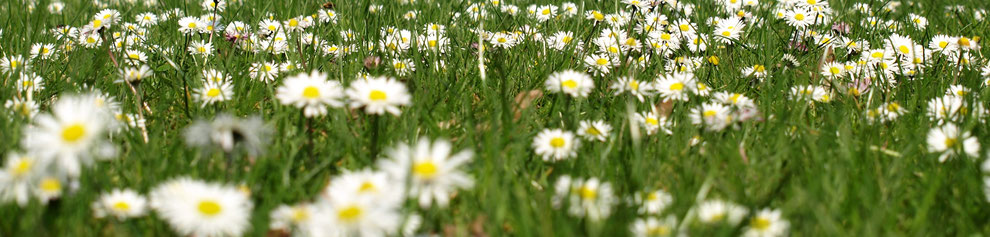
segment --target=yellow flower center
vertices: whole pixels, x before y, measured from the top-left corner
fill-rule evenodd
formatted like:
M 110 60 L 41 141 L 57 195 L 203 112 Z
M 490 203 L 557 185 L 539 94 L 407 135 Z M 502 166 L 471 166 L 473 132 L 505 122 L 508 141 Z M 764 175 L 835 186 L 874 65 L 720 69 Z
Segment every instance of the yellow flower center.
M 561 148 L 565 146 L 566 142 L 563 138 L 559 137 L 556 137 L 551 139 L 550 144 L 553 148 Z
M 679 30 L 682 31 L 689 31 L 689 25 L 685 24 L 681 24 L 680 26 L 679 24 Z
M 957 142 L 957 139 L 953 138 L 946 138 L 944 142 L 945 146 L 948 148 L 954 147 Z
M 635 80 L 631 80 L 628 84 L 629 87 L 633 90 L 638 90 L 639 88 L 639 82 Z
M 306 220 L 309 218 L 309 214 L 305 209 L 301 208 L 294 208 L 292 219 L 297 222 L 301 221 Z
M 61 134 L 64 141 L 71 143 L 77 142 L 83 138 L 86 133 L 86 129 L 83 124 L 79 123 L 75 123 L 64 128 Z
M 413 172 L 418 176 L 427 178 L 432 177 L 437 174 L 438 170 L 438 169 L 434 163 L 430 161 L 426 161 L 422 162 L 417 162 L 413 167 Z
M 290 19 L 289 22 L 288 21 L 290 27 L 294 27 L 298 26 L 299 22 L 298 20 L 294 19 Z
M 387 94 L 384 92 L 380 90 L 372 90 L 369 94 L 369 99 L 373 101 L 382 101 L 387 99 Z
M 831 67 L 830 69 L 830 73 L 833 74 L 839 74 L 841 71 L 841 69 L 837 67 Z
M 30 170 L 32 166 L 32 162 L 29 160 L 25 159 L 21 159 L 14 168 L 12 173 L 16 176 L 20 176 L 26 173 Z
M 375 185 L 371 182 L 365 182 L 360 186 L 358 191 L 361 192 L 373 191 L 376 189 Z
M 899 46 L 898 50 L 903 54 L 909 54 L 910 52 L 910 48 L 904 45 L 900 45 L 902 46 Z
M 218 89 L 216 88 L 212 88 L 207 91 L 207 96 L 210 97 L 216 97 L 220 95 L 221 93 L 222 92 Z
M 762 65 L 755 65 L 754 67 L 754 71 L 758 73 L 761 73 L 765 71 L 765 67 Z
M 355 221 L 362 216 L 363 212 L 363 210 L 359 207 L 355 205 L 356 206 L 352 206 L 339 210 L 337 214 L 339 219 L 346 222 L 351 222 Z
M 798 13 L 794 15 L 794 19 L 799 21 L 803 21 L 805 18 L 804 14 Z
M 50 192 L 56 192 L 60 190 L 61 190 L 61 183 L 59 180 L 52 178 L 46 178 L 41 181 L 40 185 L 40 189 L 43 191 Z
M 603 58 L 600 58 L 596 60 L 596 64 L 602 66 L 607 65 L 609 63 L 607 59 Z
M 115 202 L 112 206 L 113 209 L 121 211 L 126 211 L 130 210 L 130 206 L 127 202 L 121 201 Z
M 215 201 L 209 200 L 203 200 L 198 204 L 197 208 L 200 213 L 206 216 L 212 217 L 218 214 L 222 211 L 222 208 L 220 204 Z
M 597 191 L 593 189 L 586 187 L 582 186 L 584 187 L 579 188 L 578 192 L 579 196 L 583 199 L 589 200 L 593 200 L 597 198 Z
M 771 223 L 768 219 L 761 217 L 757 217 L 755 218 L 754 218 L 751 224 L 752 228 L 753 228 L 760 231 L 765 230 L 770 227 Z
M 731 32 L 729 31 L 724 31 L 720 34 L 723 36 L 727 37 L 731 36 Z
M 657 119 L 653 118 L 648 118 L 645 120 L 647 124 L 654 126 L 656 126 L 660 123 L 659 122 Z
M 970 46 L 970 42 L 969 38 L 965 37 L 962 37 L 958 40 L 958 44 L 962 46 Z
M 549 15 L 551 13 L 550 9 L 544 9 L 542 12 L 543 15 Z
M 666 236 L 670 234 L 670 230 L 671 229 L 666 226 L 656 226 L 658 227 L 649 228 L 647 231 L 647 236 Z
M 308 99 L 314 99 L 320 96 L 320 94 L 319 89 L 314 86 L 309 86 L 303 89 L 303 97 L 307 98 Z
M 881 52 L 875 52 L 871 54 L 871 57 L 877 59 L 878 59 L 883 57 L 883 53 Z
M 942 41 L 938 43 L 938 46 L 941 48 L 946 48 L 948 44 L 948 42 Z
M 670 85 L 669 89 L 673 91 L 679 91 L 683 90 L 684 86 L 684 84 L 680 82 L 677 82 Z
M 712 117 L 716 115 L 717 113 L 716 111 L 712 110 L 707 110 L 703 112 L 703 116 L 706 117 Z
M 577 82 L 573 80 L 567 80 L 561 83 L 561 84 L 563 87 L 570 88 L 572 89 L 577 87 Z

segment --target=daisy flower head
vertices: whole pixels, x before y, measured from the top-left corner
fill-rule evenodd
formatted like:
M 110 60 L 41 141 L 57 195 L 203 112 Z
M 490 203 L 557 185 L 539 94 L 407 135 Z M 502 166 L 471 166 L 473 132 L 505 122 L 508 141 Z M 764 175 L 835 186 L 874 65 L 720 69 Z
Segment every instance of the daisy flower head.
M 659 131 L 663 130 L 662 131 L 668 134 L 672 134 L 672 131 L 668 129 L 670 125 L 668 122 L 667 117 L 660 117 L 654 109 L 653 111 L 643 112 L 636 114 L 635 119 L 640 125 L 644 127 L 647 132 L 647 135 L 651 135 L 655 134 Z
M 119 83 L 125 83 L 123 82 L 132 83 L 139 83 L 143 79 L 151 77 L 153 73 L 150 68 L 146 65 L 141 65 L 136 67 L 129 67 L 121 69 L 120 74 L 121 74 L 120 78 L 114 82 Z
M 384 203 L 378 202 L 374 199 L 358 195 L 343 195 L 344 193 L 335 193 L 315 204 L 321 212 L 320 216 L 310 217 L 316 219 L 322 235 L 331 236 L 392 236 L 398 229 L 401 219 L 398 207 L 394 204 Z
M 214 149 L 218 149 L 228 153 L 243 149 L 250 156 L 256 156 L 263 152 L 270 139 L 273 132 L 271 127 L 264 122 L 259 116 L 253 116 L 245 118 L 236 117 L 229 114 L 224 113 L 218 115 L 211 120 L 198 120 L 185 129 L 184 134 L 186 144 L 191 147 L 197 147 L 206 148 L 205 152 Z
M 589 120 L 581 121 L 578 129 L 577 134 L 587 140 L 592 141 L 596 141 L 605 142 L 608 137 L 609 137 L 612 127 L 603 120 L 597 120 L 593 121 Z
M 32 118 L 38 113 L 39 107 L 38 103 L 32 100 L 25 98 L 15 98 L 10 99 L 5 102 L 4 106 L 7 110 L 13 114 L 18 114 L 26 118 Z
M 662 219 L 655 217 L 651 217 L 639 218 L 634 221 L 631 227 L 632 236 L 643 237 L 658 237 L 675 236 L 675 230 L 678 224 L 676 217 L 672 216 L 668 216 Z
M 649 95 L 654 90 L 652 84 L 647 82 L 641 82 L 633 78 L 629 77 L 619 77 L 610 87 L 611 89 L 615 90 L 614 95 L 619 95 L 626 92 L 634 96 L 641 102 L 644 100 L 644 95 Z
M 31 58 L 49 59 L 55 52 L 55 48 L 54 44 L 48 43 L 36 43 L 32 45 L 31 51 Z
M 593 54 L 585 57 L 584 62 L 588 66 L 589 70 L 595 72 L 596 75 L 607 75 L 610 71 L 611 68 L 619 63 L 617 58 L 609 56 L 605 54 Z
M 327 74 L 316 71 L 307 74 L 303 73 L 288 77 L 283 81 L 281 86 L 276 90 L 276 96 L 283 105 L 292 105 L 298 108 L 302 108 L 303 112 L 306 117 L 315 117 L 325 115 L 327 112 L 327 106 L 338 107 L 344 107 L 343 96 L 343 89 L 339 82 L 335 81 L 327 81 Z
M 743 206 L 726 201 L 718 200 L 709 200 L 698 205 L 698 214 L 697 218 L 703 223 L 709 224 L 726 223 L 734 226 L 740 223 L 749 211 Z
M 664 75 L 657 79 L 653 86 L 666 101 L 676 100 L 683 101 L 689 101 L 689 93 L 692 92 L 697 84 L 694 78 L 694 74 L 689 72 L 677 72 Z
M 178 234 L 189 236 L 238 236 L 243 234 L 250 225 L 250 218 L 253 204 L 249 197 L 249 194 L 234 186 L 186 179 L 175 179 L 164 183 L 154 188 L 149 196 L 151 200 L 151 206 L 161 218 L 165 220 Z
M 541 156 L 544 161 L 559 161 L 574 157 L 577 155 L 577 151 L 580 146 L 580 141 L 576 139 L 575 135 L 571 132 L 560 129 L 545 129 L 533 138 L 533 147 L 536 154 Z
M 582 179 L 581 178 L 573 179 L 568 176 L 561 176 L 555 184 L 555 194 L 552 200 L 554 207 L 558 208 L 566 203 L 568 212 L 570 214 L 577 217 L 585 217 L 593 221 L 597 221 L 602 220 L 610 216 L 612 207 L 616 204 L 618 200 L 614 195 L 611 184 L 607 182 L 603 182 L 596 178 Z
M 391 174 L 384 171 L 376 171 L 369 168 L 355 171 L 346 170 L 341 174 L 331 179 L 322 194 L 328 197 L 335 195 L 355 195 L 374 199 L 378 202 L 394 204 L 404 201 L 404 192 L 405 184 L 397 185 Z M 403 179 L 406 176 L 394 178 Z
M 45 85 L 43 78 L 32 72 L 19 72 L 19 78 L 16 82 L 16 88 L 21 91 L 28 92 L 35 92 L 43 90 Z
M 0 69 L 5 73 L 13 73 L 22 70 L 30 69 L 30 67 L 22 56 L 18 55 L 14 56 L 15 55 L 12 55 L 0 58 Z
M 534 16 L 539 22 L 544 22 L 554 18 L 557 14 L 558 8 L 557 6 L 549 5 L 545 5 L 543 6 L 537 7 Z
M 129 189 L 117 189 L 107 193 L 102 194 L 92 205 L 95 217 L 99 218 L 103 218 L 107 216 L 112 216 L 120 220 L 131 218 L 140 217 L 146 215 L 148 209 L 146 198 L 134 191 Z
M 420 139 L 414 144 L 400 144 L 388 152 L 388 159 L 381 162 L 378 166 L 388 174 L 395 183 L 406 183 L 409 177 L 409 194 L 417 200 L 421 207 L 426 208 L 433 207 L 433 203 L 442 208 L 448 205 L 451 195 L 459 189 L 470 189 L 474 184 L 474 180 L 463 170 L 463 166 L 473 158 L 473 152 L 467 149 L 453 154 L 452 144 L 448 141 L 443 139 L 432 141 L 428 139 Z
M 719 21 L 716 26 L 714 39 L 718 40 L 725 44 L 730 45 L 734 44 L 735 41 L 739 41 L 741 36 L 742 31 L 745 25 L 740 18 L 732 17 L 724 20 Z
M 253 63 L 249 70 L 251 76 L 264 82 L 274 82 L 275 78 L 279 75 L 281 69 L 277 63 L 271 62 L 261 62 L 259 63 Z
M 233 85 L 228 81 L 204 81 L 203 87 L 199 88 L 195 90 L 194 99 L 202 103 L 201 107 L 204 107 L 210 104 L 214 104 L 220 102 L 226 101 L 232 99 L 233 95 Z
M 274 230 L 281 230 L 290 231 L 294 234 L 305 236 L 320 236 L 325 235 L 320 222 L 317 218 L 327 215 L 324 210 L 319 209 L 319 206 L 309 203 L 302 203 L 294 205 L 280 205 L 273 210 L 270 215 L 271 219 L 270 228 Z
M 52 114 L 41 114 L 35 117 L 34 126 L 26 127 L 26 134 L 23 138 L 22 143 L 27 150 L 35 152 L 44 163 L 51 164 L 61 173 L 71 177 L 78 177 L 82 167 L 90 165 L 95 158 L 94 154 L 95 148 L 107 146 L 104 141 L 109 121 L 111 121 L 111 112 L 99 106 L 96 100 L 101 97 L 91 94 L 84 94 L 80 95 L 64 95 L 51 108 Z
M 366 113 L 379 115 L 387 112 L 393 115 L 397 116 L 401 114 L 400 106 L 407 106 L 412 103 L 411 98 L 407 90 L 405 84 L 393 78 L 387 77 L 370 77 L 366 78 L 360 78 L 352 82 L 348 89 L 346 90 L 346 94 L 350 100 L 350 108 L 363 108 Z
M 673 196 L 669 193 L 661 189 L 658 189 L 650 191 L 640 192 L 634 195 L 633 202 L 639 206 L 638 212 L 642 214 L 660 214 L 673 203 Z
M 572 70 L 563 70 L 565 71 L 556 72 L 550 75 L 545 84 L 547 90 L 553 93 L 563 93 L 575 97 L 582 98 L 587 97 L 590 92 L 594 89 L 594 82 L 588 74 Z
M 748 226 L 743 234 L 744 237 L 768 237 L 787 236 L 787 234 L 790 224 L 787 220 L 782 218 L 780 210 L 768 209 L 763 209 L 756 213 L 755 216 L 751 218 Z
M 415 63 L 410 59 L 393 59 L 392 63 L 392 67 L 396 74 L 396 75 L 401 76 L 405 76 L 410 74 L 416 70 Z
M 785 13 L 786 23 L 791 26 L 799 29 L 803 29 L 815 23 L 815 18 L 814 14 L 801 7 L 795 7 Z
M 0 202 L 6 203 L 14 200 L 19 206 L 23 207 L 27 205 L 32 195 L 31 188 L 38 180 L 44 174 L 45 164 L 42 163 L 33 155 L 16 152 L 9 152 L 4 162 L 4 166 L 0 170 Z
M 709 131 L 721 131 L 733 122 L 733 116 L 731 115 L 729 107 L 719 103 L 705 103 L 699 108 L 692 109 L 690 116 L 693 124 L 702 126 Z
M 206 26 L 206 23 L 202 22 L 198 17 L 187 16 L 179 19 L 178 22 L 179 26 L 179 30 L 181 33 L 190 34 L 190 35 L 195 33 Z
M 947 123 L 940 127 L 933 128 L 928 132 L 927 139 L 928 148 L 929 152 L 938 153 L 942 153 L 939 157 L 939 162 L 944 162 L 949 158 L 958 154 L 959 150 L 963 152 L 960 154 L 975 158 L 979 158 L 979 153 L 980 145 L 976 137 L 971 136 L 970 132 L 965 132 L 952 123 Z
M 193 55 L 208 56 L 212 55 L 213 51 L 213 47 L 212 43 L 200 40 L 201 41 L 195 41 L 191 43 L 188 49 L 189 52 Z
M 755 65 L 748 67 L 743 68 L 742 70 L 742 74 L 747 77 L 752 76 L 761 79 L 766 78 L 768 73 L 765 66 L 761 64 L 755 64 Z

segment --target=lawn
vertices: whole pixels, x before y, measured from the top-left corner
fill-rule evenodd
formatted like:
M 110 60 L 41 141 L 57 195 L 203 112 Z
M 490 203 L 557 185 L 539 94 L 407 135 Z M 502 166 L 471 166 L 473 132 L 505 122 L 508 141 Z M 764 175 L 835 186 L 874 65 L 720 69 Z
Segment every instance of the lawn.
M 260 0 L 11 0 L 0 3 L 0 101 L 0 236 L 791 236 L 982 236 L 990 231 L 990 165 L 987 144 L 990 67 L 981 47 L 988 28 L 984 1 L 668 0 L 476 0 L 272 1 Z

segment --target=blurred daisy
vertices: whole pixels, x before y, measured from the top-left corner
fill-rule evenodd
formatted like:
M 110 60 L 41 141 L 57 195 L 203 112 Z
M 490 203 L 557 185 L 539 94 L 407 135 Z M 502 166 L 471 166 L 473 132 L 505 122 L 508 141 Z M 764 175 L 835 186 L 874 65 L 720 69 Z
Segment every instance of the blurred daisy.
M 32 188 L 44 172 L 45 168 L 45 164 L 39 162 L 39 160 L 33 156 L 16 152 L 8 152 L 7 157 L 4 161 L 4 165 L 0 172 L 0 201 L 5 202 L 15 201 L 19 206 L 23 207 L 27 205 L 32 193 Z
M 0 58 L 0 69 L 5 73 L 11 73 L 30 68 L 30 66 L 26 64 L 26 62 L 22 56 L 18 55 L 16 56 L 9 56 Z
M 270 228 L 276 230 L 291 230 L 292 233 L 302 236 L 322 236 L 326 235 L 324 227 L 320 226 L 320 220 L 316 219 L 325 216 L 324 210 L 319 209 L 317 205 L 306 203 L 292 205 L 281 205 L 275 208 L 271 213 L 271 219 Z
M 94 157 L 91 152 L 98 146 L 104 146 L 104 137 L 110 117 L 110 112 L 98 106 L 94 100 L 99 98 L 93 95 L 65 95 L 52 105 L 52 114 L 41 114 L 36 117 L 34 122 L 35 126 L 30 126 L 26 128 L 22 143 L 27 150 L 35 152 L 44 163 L 54 163 L 56 169 L 71 177 L 78 177 L 82 166 L 90 165 Z
M 398 117 L 402 113 L 398 106 L 407 106 L 411 104 L 411 96 L 409 95 L 405 85 L 401 82 L 389 77 L 370 77 L 356 80 L 352 82 L 346 93 L 350 100 L 350 108 L 359 108 L 363 107 L 365 112 L 371 114 L 383 114 L 387 112 Z
M 146 65 L 141 65 L 137 67 L 129 67 L 121 69 L 120 73 L 121 75 L 120 79 L 119 79 L 114 82 L 121 83 L 125 82 L 130 83 L 135 83 L 139 82 L 145 78 L 152 77 L 153 73 L 150 68 Z
M 578 135 L 588 140 L 593 141 L 595 140 L 603 142 L 607 139 L 610 134 L 612 127 L 603 120 L 589 121 L 591 120 L 585 120 L 581 121 L 577 132 Z
M 534 137 L 533 146 L 536 154 L 541 156 L 544 161 L 557 161 L 566 159 L 577 156 L 577 150 L 580 145 L 580 141 L 576 139 L 573 133 L 559 129 L 545 129 Z
M 292 76 L 286 78 L 276 92 L 276 96 L 283 105 L 292 105 L 303 110 L 303 114 L 307 117 L 313 117 L 325 115 L 327 112 L 327 106 L 337 107 L 341 107 L 345 104 L 342 102 L 343 90 L 338 81 L 327 81 L 327 74 L 316 71 L 314 71 L 309 74 L 302 73 Z
M 43 43 L 36 43 L 32 45 L 31 51 L 31 58 L 34 59 L 34 58 L 47 59 L 51 57 L 55 51 L 54 44 L 48 43 L 47 44 Z
M 98 200 L 94 202 L 92 206 L 95 217 L 102 218 L 109 215 L 121 220 L 131 218 L 144 216 L 147 212 L 147 199 L 131 189 L 116 189 L 109 193 L 105 193 L 100 196 Z
M 614 95 L 619 95 L 623 93 L 627 92 L 636 97 L 641 103 L 644 99 L 644 95 L 647 95 L 652 89 L 653 91 L 653 86 L 649 83 L 645 83 L 629 77 L 620 77 L 611 85 L 611 89 L 615 90 Z
M 656 190 L 637 193 L 634 197 L 633 202 L 639 205 L 638 212 L 642 214 L 659 214 L 663 212 L 666 208 L 672 204 L 674 200 L 672 195 L 661 189 Z
M 250 227 L 250 218 L 253 205 L 248 194 L 233 186 L 190 180 L 178 179 L 163 183 L 152 190 L 149 196 L 156 212 L 163 219 L 180 235 L 195 236 L 240 236 Z
M 219 114 L 212 121 L 202 120 L 198 120 L 185 129 L 185 141 L 187 145 L 194 147 L 200 147 L 210 149 L 219 149 L 225 152 L 232 152 L 237 148 L 245 150 L 249 155 L 254 156 L 260 154 L 264 149 L 268 142 L 273 131 L 260 117 L 254 116 L 246 118 L 235 117 L 229 114 Z
M 672 133 L 667 126 L 669 126 L 668 121 L 666 117 L 659 117 L 655 111 L 649 111 L 636 114 L 636 119 L 646 130 L 648 135 L 652 135 L 656 133 L 661 130 L 668 134 Z
M 693 124 L 702 126 L 709 131 L 720 131 L 729 125 L 733 120 L 732 116 L 731 116 L 729 107 L 718 103 L 705 103 L 699 108 L 692 109 L 690 116 Z
M 324 211 L 323 215 L 318 217 L 319 224 L 323 229 L 324 236 L 392 236 L 398 229 L 401 216 L 396 205 L 387 203 L 379 203 L 374 199 L 363 196 L 334 193 L 329 197 L 321 200 L 318 204 L 320 209 Z
M 701 222 L 708 224 L 727 223 L 733 226 L 739 224 L 748 212 L 746 208 L 737 204 L 720 200 L 709 200 L 698 205 L 698 217 Z
M 688 92 L 693 91 L 695 86 L 697 85 L 694 79 L 694 75 L 691 73 L 671 73 L 658 78 L 653 87 L 658 91 L 660 95 L 664 97 L 666 101 L 674 100 L 689 101 Z
M 193 55 L 208 56 L 212 55 L 213 49 L 212 43 L 204 41 L 195 41 L 190 44 L 188 51 Z
M 970 132 L 964 132 L 955 125 L 947 122 L 944 126 L 930 129 L 927 136 L 928 152 L 940 153 L 939 162 L 944 162 L 949 158 L 957 154 L 958 150 L 964 155 L 977 159 L 979 156 L 980 145 L 976 137 L 971 136 Z
M 420 139 L 415 145 L 401 144 L 388 152 L 389 159 L 383 161 L 378 165 L 383 171 L 387 172 L 396 183 L 409 183 L 409 194 L 414 197 L 423 208 L 430 208 L 434 202 L 441 208 L 447 206 L 451 195 L 458 189 L 467 189 L 472 187 L 474 183 L 472 178 L 461 168 L 473 157 L 471 150 L 464 150 L 451 155 L 452 151 L 451 145 L 448 141 L 440 139 L 433 141 L 426 139 Z M 405 181 L 407 177 L 411 180 Z
M 606 218 L 611 215 L 613 205 L 617 202 L 611 186 L 608 182 L 602 182 L 596 178 L 582 179 L 573 179 L 566 175 L 559 178 L 555 185 L 555 194 L 553 200 L 554 206 L 558 208 L 565 203 L 569 214 L 579 217 L 586 217 L 590 220 L 595 221 L 601 220 Z
M 33 118 L 37 114 L 39 110 L 39 106 L 35 101 L 24 98 L 13 98 L 6 101 L 5 104 L 5 108 L 7 108 L 9 112 L 23 116 L 27 118 Z
M 639 218 L 634 221 L 631 228 L 634 237 L 657 237 L 674 236 L 676 235 L 675 231 L 678 223 L 676 217 L 672 216 L 668 216 L 661 219 L 654 217 Z
M 767 209 L 763 209 L 756 213 L 756 215 L 750 219 L 750 223 L 743 234 L 744 237 L 766 237 L 787 236 L 787 234 L 790 224 L 787 220 L 783 219 L 779 210 Z
M 565 70 L 560 72 L 556 72 L 550 75 L 545 84 L 546 89 L 551 92 L 556 93 L 562 92 L 573 97 L 585 98 L 589 94 L 594 87 L 594 82 L 591 77 L 584 73 L 571 70 Z
M 596 75 L 605 75 L 609 73 L 611 68 L 615 65 L 618 64 L 618 60 L 614 58 L 607 55 L 602 54 L 602 55 L 593 54 L 588 56 L 584 60 L 585 64 L 588 66 L 589 70 L 594 71 Z

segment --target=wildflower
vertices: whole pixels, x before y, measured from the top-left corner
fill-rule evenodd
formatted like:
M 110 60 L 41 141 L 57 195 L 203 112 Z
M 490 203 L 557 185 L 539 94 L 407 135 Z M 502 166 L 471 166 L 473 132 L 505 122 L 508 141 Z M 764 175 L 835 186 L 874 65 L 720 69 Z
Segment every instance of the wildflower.
M 302 108 L 303 112 L 306 117 L 313 117 L 327 114 L 327 106 L 338 107 L 343 107 L 344 103 L 342 102 L 343 94 L 343 89 L 338 81 L 327 81 L 327 74 L 316 71 L 314 71 L 309 74 L 302 73 L 286 78 L 276 92 L 276 96 L 283 105 L 293 105 L 298 108 Z
M 386 77 L 372 77 L 368 78 L 363 78 L 352 82 L 350 86 L 346 91 L 346 95 L 350 98 L 350 108 L 359 108 L 363 107 L 365 112 L 371 114 L 383 114 L 386 112 L 396 116 L 400 115 L 401 111 L 398 106 L 407 106 L 411 104 L 411 98 L 404 84 L 392 78 Z
M 532 145 L 536 154 L 542 156 L 544 161 L 559 161 L 573 157 L 577 155 L 577 150 L 580 145 L 580 141 L 576 139 L 574 134 L 568 131 L 564 131 L 560 129 L 545 129 L 536 136 L 534 137 Z
M 462 170 L 463 165 L 470 161 L 473 157 L 471 150 L 464 150 L 451 155 L 452 151 L 451 144 L 445 140 L 439 140 L 431 141 L 427 139 L 420 139 L 415 145 L 409 144 L 401 144 L 388 152 L 389 159 L 382 161 L 379 165 L 383 171 L 387 172 L 395 183 L 409 183 L 409 193 L 417 200 L 421 207 L 427 208 L 432 206 L 434 202 L 440 207 L 445 207 L 449 204 L 450 195 L 458 189 L 472 188 L 474 180 Z M 408 177 L 411 180 L 405 181 Z

